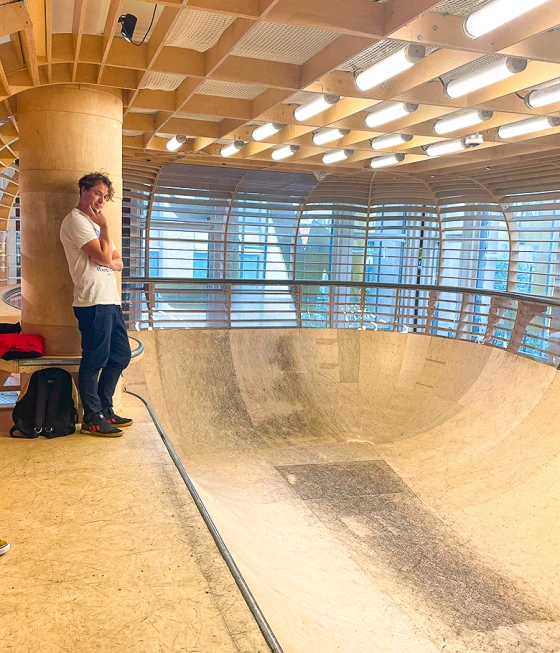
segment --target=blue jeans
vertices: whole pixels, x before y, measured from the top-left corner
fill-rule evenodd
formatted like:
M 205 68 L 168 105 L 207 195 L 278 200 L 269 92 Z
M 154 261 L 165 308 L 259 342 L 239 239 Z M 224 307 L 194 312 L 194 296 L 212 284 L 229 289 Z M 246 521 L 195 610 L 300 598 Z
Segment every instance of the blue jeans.
M 112 399 L 117 383 L 122 372 L 130 363 L 131 351 L 122 311 L 120 305 L 95 305 L 90 307 L 74 307 L 74 314 L 78 320 L 82 346 L 82 356 L 78 379 L 79 391 L 84 411 L 84 420 L 88 419 L 95 413 L 102 412 L 113 405 Z

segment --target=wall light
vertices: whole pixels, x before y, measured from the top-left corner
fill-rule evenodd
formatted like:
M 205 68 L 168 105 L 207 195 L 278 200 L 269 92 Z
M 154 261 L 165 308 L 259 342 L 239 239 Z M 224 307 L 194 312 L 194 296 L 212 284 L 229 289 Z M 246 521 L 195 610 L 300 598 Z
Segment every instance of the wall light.
M 330 128 L 318 131 L 313 134 L 312 140 L 315 145 L 321 145 L 337 140 L 350 133 L 349 129 Z
M 355 83 L 358 89 L 362 91 L 366 91 L 373 87 L 382 83 L 387 80 L 408 69 L 420 61 L 425 57 L 425 46 L 422 45 L 410 44 L 379 62 L 376 63 L 357 74 L 355 79 Z
M 375 138 L 371 141 L 371 145 L 372 149 L 377 150 L 381 150 L 400 145 L 409 142 L 413 139 L 413 136 L 409 134 L 390 134 Z
M 324 155 L 322 158 L 323 163 L 330 164 L 342 161 L 347 159 L 354 154 L 354 151 L 350 149 L 337 149 Z
M 167 150 L 172 151 L 176 151 L 187 141 L 187 137 L 184 135 L 176 135 L 167 141 L 166 146 Z
M 525 101 L 526 105 L 531 108 L 538 108 L 555 103 L 560 102 L 560 84 L 559 84 L 545 88 L 532 91 L 526 96 Z
M 491 111 L 479 111 L 475 110 L 461 115 L 442 119 L 437 121 L 434 126 L 434 131 L 436 134 L 441 135 L 477 125 L 492 118 L 494 113 Z
M 228 144 L 221 148 L 220 152 L 222 157 L 228 157 L 233 155 L 240 151 L 245 146 L 245 142 L 241 140 L 236 140 Z
M 554 117 L 539 116 L 499 127 L 497 131 L 498 136 L 503 139 L 512 138 L 560 126 L 560 118 Z
M 287 145 L 283 147 L 272 151 L 271 156 L 274 160 L 281 160 L 289 157 L 296 153 L 300 149 L 299 146 L 293 145 Z
M 527 66 L 527 60 L 519 58 L 507 57 L 482 69 L 455 80 L 449 82 L 445 88 L 445 92 L 449 98 L 454 99 L 488 86 L 492 84 L 506 79 L 525 70 Z
M 481 134 L 473 134 L 462 139 L 458 139 L 432 144 L 426 148 L 426 154 L 429 156 L 440 156 L 460 152 L 470 148 L 478 146 L 483 143 L 483 138 Z
M 402 102 L 371 112 L 366 116 L 365 123 L 368 127 L 373 128 L 390 122 L 406 116 L 418 109 L 418 104 L 408 103 L 402 103 Z
M 391 155 L 373 158 L 370 162 L 370 167 L 374 169 L 386 167 L 394 165 L 400 163 L 405 160 L 405 155 L 401 153 L 397 153 Z
M 256 141 L 260 141 L 272 136 L 278 132 L 286 126 L 283 124 L 269 122 L 256 128 L 252 134 L 252 138 Z
M 466 18 L 463 25 L 464 31 L 468 37 L 475 39 L 494 30 L 512 20 L 532 10 L 548 1 L 549 0 L 493 0 Z
M 294 112 L 294 118 L 299 121 L 303 121 L 331 107 L 340 100 L 340 96 L 332 95 L 319 95 L 319 96 L 308 102 L 297 107 Z

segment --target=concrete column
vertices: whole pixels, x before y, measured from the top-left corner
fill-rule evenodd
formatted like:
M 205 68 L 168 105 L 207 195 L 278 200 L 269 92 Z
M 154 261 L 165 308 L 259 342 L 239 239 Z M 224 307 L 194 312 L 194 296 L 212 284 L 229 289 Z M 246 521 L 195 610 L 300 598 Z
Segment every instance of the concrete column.
M 19 95 L 17 108 L 19 132 L 22 286 L 22 328 L 25 333 L 44 335 L 47 355 L 75 355 L 80 353 L 80 336 L 72 309 L 73 287 L 59 235 L 61 222 L 70 210 L 77 205 L 79 198 L 78 179 L 87 172 L 102 171 L 109 176 L 115 187 L 115 201 L 107 203 L 105 212 L 109 219 L 111 236 L 120 252 L 122 217 L 122 99 L 110 92 L 88 87 L 57 85 L 28 90 Z

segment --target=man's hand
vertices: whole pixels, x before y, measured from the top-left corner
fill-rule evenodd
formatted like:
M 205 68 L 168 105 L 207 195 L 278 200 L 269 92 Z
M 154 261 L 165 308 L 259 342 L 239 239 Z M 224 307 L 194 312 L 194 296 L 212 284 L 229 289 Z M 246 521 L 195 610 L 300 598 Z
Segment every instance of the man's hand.
M 106 217 L 102 212 L 101 209 L 97 210 L 89 204 L 86 211 L 89 218 L 100 227 L 108 227 L 108 221 Z

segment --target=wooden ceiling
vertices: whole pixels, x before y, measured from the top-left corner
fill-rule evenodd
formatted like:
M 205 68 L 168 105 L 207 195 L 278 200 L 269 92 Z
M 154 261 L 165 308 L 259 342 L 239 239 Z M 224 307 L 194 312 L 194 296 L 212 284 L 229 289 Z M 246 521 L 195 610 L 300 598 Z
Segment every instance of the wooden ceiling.
M 141 41 L 156 4 L 142 0 L 31 0 L 0 5 L 0 141 L 0 160 L 6 166 L 17 158 L 17 93 L 40 85 L 70 83 L 103 86 L 122 94 L 124 104 L 123 145 L 126 156 L 152 162 L 176 162 L 349 175 L 361 173 L 375 155 L 369 140 L 384 133 L 413 134 L 411 141 L 383 152 L 402 152 L 408 156 L 391 171 L 417 176 L 482 171 L 497 165 L 554 156 L 560 142 L 560 126 L 505 142 L 497 136 L 497 127 L 537 115 L 560 116 L 560 103 L 537 109 L 528 108 L 523 99 L 529 90 L 560 78 L 560 0 L 551 0 L 485 36 L 472 40 L 463 33 L 464 18 L 489 0 L 252 0 L 161 0 L 145 43 L 138 47 L 121 38 L 118 17 L 127 11 L 140 17 L 133 41 Z M 430 159 L 423 148 L 446 139 L 433 133 L 436 119 L 472 108 L 494 111 L 492 118 L 478 127 L 452 133 L 450 140 L 478 131 L 484 135 L 484 144 L 474 150 Z M 527 70 L 456 100 L 446 97 L 442 84 L 501 56 L 527 58 Z M 427 56 L 412 68 L 363 93 L 354 83 L 355 72 L 376 62 L 408 43 L 426 45 Z M 418 103 L 418 111 L 375 129 L 365 126 L 365 115 L 380 104 L 395 101 Z M 302 123 L 293 118 L 294 107 L 321 93 L 338 94 L 342 99 L 328 110 Z M 345 137 L 320 147 L 311 141 L 314 130 L 328 126 L 351 130 Z M 272 120 L 287 126 L 264 143 L 252 140 L 254 127 Z M 352 157 L 335 165 L 324 165 L 322 155 L 336 148 L 352 148 Z M 281 144 L 299 145 L 299 152 L 281 162 L 274 161 L 270 153 Z M 240 152 L 225 160 L 219 153 L 224 144 L 237 139 L 247 143 Z M 175 154 L 166 151 L 166 141 L 175 134 L 186 134 L 188 140 Z

